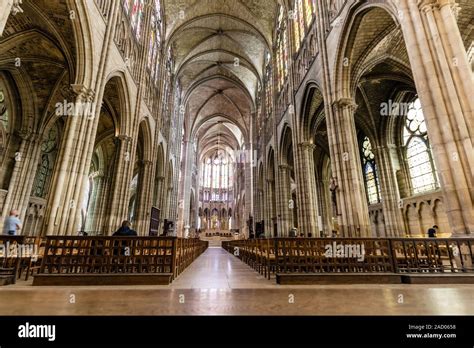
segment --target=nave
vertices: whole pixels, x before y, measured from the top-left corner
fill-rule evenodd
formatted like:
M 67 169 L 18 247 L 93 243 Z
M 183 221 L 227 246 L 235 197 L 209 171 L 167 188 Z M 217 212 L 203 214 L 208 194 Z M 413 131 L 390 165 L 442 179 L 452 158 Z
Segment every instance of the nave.
M 467 0 L 0 0 L 0 247 L 0 305 L 5 314 L 131 314 L 471 314 L 474 249 L 474 116 L 474 4 Z M 314 282 L 308 286 L 276 284 L 281 277 L 296 282 Z M 8 254 L 29 245 L 35 255 Z M 427 284 L 405 284 L 402 280 L 423 282 Z M 336 279 L 352 280 L 336 286 Z M 316 285 L 323 278 L 332 283 Z

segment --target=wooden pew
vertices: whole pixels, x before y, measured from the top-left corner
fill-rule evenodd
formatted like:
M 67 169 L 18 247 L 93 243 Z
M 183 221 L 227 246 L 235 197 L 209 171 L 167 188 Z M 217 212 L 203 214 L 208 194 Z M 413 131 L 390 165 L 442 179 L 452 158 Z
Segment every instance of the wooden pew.
M 15 284 L 17 279 L 22 261 L 21 248 L 20 246 L 25 245 L 26 236 L 0 236 L 0 285 L 4 285 Z
M 461 273 L 470 273 L 474 272 L 473 261 L 474 257 L 474 239 L 462 238 L 449 238 L 439 239 L 435 238 L 409 239 L 399 238 L 390 240 L 393 256 L 394 254 L 394 266 L 397 272 L 410 274 L 417 273 L 444 273 L 448 274 Z
M 451 283 L 455 282 L 474 283 L 473 257 L 474 253 L 474 239 L 460 238 L 439 239 L 383 238 L 275 238 L 271 239 L 253 239 L 224 242 L 222 247 L 270 279 L 271 274 L 276 273 L 277 282 L 288 284 L 383 283 L 421 283 L 426 282 Z M 340 246 L 350 255 L 331 255 L 328 250 L 336 249 Z M 352 255 L 353 251 L 364 251 L 364 255 Z
M 34 278 L 33 285 L 144 285 L 169 284 L 176 277 L 197 257 L 208 247 L 207 243 L 194 239 L 185 239 L 173 237 L 106 237 L 72 236 L 47 236 L 42 263 L 38 273 Z

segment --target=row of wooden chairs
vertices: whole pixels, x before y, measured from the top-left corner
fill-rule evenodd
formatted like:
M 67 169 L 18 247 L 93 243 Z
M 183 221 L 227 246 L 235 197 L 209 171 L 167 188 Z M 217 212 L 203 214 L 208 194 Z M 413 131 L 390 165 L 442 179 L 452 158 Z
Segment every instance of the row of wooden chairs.
M 212 237 L 216 236 L 228 238 L 233 236 L 233 234 L 229 232 L 206 232 L 205 235 L 207 237 Z
M 222 247 L 230 253 L 239 258 L 262 275 L 269 279 L 276 271 L 276 259 L 272 239 L 252 239 L 248 240 L 222 241 Z
M 169 273 L 176 277 L 198 257 L 208 246 L 208 242 L 197 239 L 187 239 L 172 237 L 87 237 L 65 236 L 47 236 L 44 256 L 39 273 L 44 274 L 99 274 L 122 273 Z
M 174 271 L 174 277 L 176 277 L 180 274 L 199 256 L 208 248 L 208 242 L 195 238 L 190 238 L 186 239 L 182 238 L 177 239 L 176 259 L 176 263 Z
M 357 238 L 275 238 L 271 239 L 256 239 L 229 241 L 222 243 L 224 249 L 233 254 L 262 274 L 269 278 L 272 273 L 285 273 L 385 273 L 470 272 L 474 271 L 473 265 L 474 239 L 411 239 Z M 348 252 L 356 250 L 360 251 L 361 255 L 332 255 L 329 251 L 349 246 Z

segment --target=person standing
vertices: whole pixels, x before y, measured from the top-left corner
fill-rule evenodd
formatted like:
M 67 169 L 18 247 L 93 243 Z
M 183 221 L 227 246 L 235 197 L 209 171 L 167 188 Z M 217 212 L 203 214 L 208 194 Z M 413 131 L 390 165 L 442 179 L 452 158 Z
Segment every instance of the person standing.
M 11 210 L 9 216 L 5 218 L 3 233 L 5 235 L 13 236 L 17 235 L 17 231 L 21 229 L 22 228 L 22 224 L 18 216 L 19 216 L 18 210 Z

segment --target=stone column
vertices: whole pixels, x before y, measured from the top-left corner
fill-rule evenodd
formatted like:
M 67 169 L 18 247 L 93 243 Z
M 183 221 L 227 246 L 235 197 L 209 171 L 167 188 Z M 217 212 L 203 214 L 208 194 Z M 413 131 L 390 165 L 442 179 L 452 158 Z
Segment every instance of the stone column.
M 249 236 L 248 222 L 252 216 L 253 222 L 252 228 L 255 234 L 255 218 L 254 214 L 253 195 L 253 172 L 252 168 L 254 164 L 252 143 L 246 143 L 245 145 L 246 153 L 244 167 L 244 171 L 245 179 L 244 183 L 245 193 L 245 205 L 244 218 L 247 234 Z
M 152 191 L 150 188 L 152 181 L 152 161 L 145 160 L 140 163 L 141 167 L 139 177 L 137 191 L 137 208 L 135 228 L 136 228 L 138 234 L 144 236 L 148 235 L 149 226 L 150 220 L 150 216 L 152 195 Z
M 159 234 L 161 234 L 161 230 L 163 226 L 163 219 L 164 213 L 163 209 L 164 193 L 164 181 L 165 177 L 163 176 L 159 176 L 157 177 L 156 178 L 155 188 L 156 194 L 156 199 L 153 203 L 156 208 L 159 209 L 159 230 L 160 228 Z
M 266 236 L 273 237 L 274 223 L 274 219 L 277 215 L 273 208 L 275 199 L 276 199 L 274 191 L 273 192 L 274 180 L 272 179 L 266 179 L 266 186 L 265 195 L 266 193 L 265 202 L 265 206 L 264 210 L 265 214 L 265 226 Z
M 106 203 L 107 191 L 104 177 L 103 173 L 98 173 L 93 180 L 94 182 L 94 186 L 91 198 L 90 199 L 89 205 L 87 208 L 86 222 L 84 228 L 85 231 L 99 231 L 101 224 L 101 220 L 103 217 L 105 211 L 109 210 L 110 207 Z
M 3 32 L 10 14 L 15 15 L 19 13 L 22 13 L 23 11 L 20 6 L 22 4 L 22 0 L 0 0 L 0 38 L 3 34 Z
M 104 200 L 108 205 L 101 215 L 104 216 L 101 228 L 105 234 L 109 234 L 120 226 L 122 221 L 127 219 L 128 211 L 131 177 L 133 168 L 133 164 L 131 160 L 131 154 L 133 143 L 131 137 L 124 135 L 119 135 L 114 140 L 116 147 L 116 151 L 114 159 L 115 165 L 111 174 L 112 176 L 111 182 L 108 190 L 107 199 Z
M 168 220 L 172 220 L 172 217 L 170 216 L 171 204 L 171 198 L 173 191 L 173 186 L 168 185 L 166 189 L 164 209 L 164 215 Z M 174 226 L 175 230 L 177 227 L 178 226 Z
M 264 216 L 265 202 L 265 194 L 264 189 L 259 189 L 258 192 L 259 210 L 259 220 L 257 221 L 262 222 L 263 220 L 266 225 L 265 214 Z
M 255 199 L 255 209 L 254 214 L 256 222 L 260 222 L 262 218 L 261 217 L 261 209 L 262 211 L 261 201 L 260 197 L 261 197 L 263 190 L 259 188 L 258 188 L 254 191 L 256 192 Z
M 179 221 L 178 232 L 182 232 L 184 230 L 184 226 L 189 226 L 190 222 L 190 205 L 191 193 L 193 162 L 194 159 L 193 154 L 193 143 L 189 141 L 184 141 L 183 147 L 184 158 L 185 162 L 184 165 L 184 169 L 182 173 L 183 177 L 183 204 L 181 208 L 182 210 L 182 216 L 183 218 Z
M 159 176 L 157 177 L 156 178 L 156 185 L 155 189 L 156 193 L 156 201 L 152 203 L 161 211 L 161 216 L 163 212 L 161 210 L 163 206 L 163 188 L 165 176 Z
M 0 224 L 2 228 L 5 219 L 9 214 L 10 210 L 14 209 L 18 209 L 20 213 L 20 220 L 24 221 L 26 213 L 28 208 L 29 200 L 37 169 L 38 160 L 41 153 L 41 145 L 42 139 L 35 133 L 29 133 L 21 132 L 20 136 L 22 140 L 18 151 L 15 155 L 15 163 L 9 185 L 7 196 L 6 196 Z
M 91 138 L 89 138 L 91 127 L 95 129 L 98 121 L 98 117 L 91 118 L 86 108 L 78 108 L 84 113 L 78 113 L 68 117 L 66 124 L 64 145 L 59 154 L 57 174 L 51 188 L 51 194 L 46 217 L 46 235 L 58 234 L 61 235 L 73 234 L 80 227 L 74 224 L 78 215 L 80 217 L 81 202 L 75 199 L 78 188 L 82 186 L 82 179 L 87 180 L 87 172 L 79 172 L 79 163 L 84 154 L 84 151 L 89 151 Z M 76 105 L 83 105 L 87 103 L 92 103 L 94 96 L 94 92 L 84 86 L 73 85 L 73 88 L 77 95 L 76 100 Z
M 291 167 L 285 164 L 281 164 L 283 165 L 279 165 L 279 190 L 281 198 L 279 204 L 279 218 L 280 230 L 283 236 L 288 236 L 289 231 L 293 226 L 292 212 L 289 207 L 289 201 L 291 200 L 290 183 L 290 175 Z
M 299 233 L 303 233 L 307 237 L 309 232 L 315 237 L 319 231 L 318 224 L 318 204 L 316 192 L 316 188 L 314 162 L 314 157 L 313 153 L 316 146 L 313 143 L 307 142 L 298 143 L 296 156 L 297 156 L 297 180 L 298 210 L 298 216 L 301 226 Z
M 373 150 L 377 167 L 377 171 L 380 187 L 380 195 L 385 223 L 385 236 L 390 237 L 401 237 L 405 236 L 405 229 L 400 206 L 399 207 L 400 197 L 396 176 L 391 159 L 391 149 L 387 146 L 373 148 Z M 396 155 L 396 149 L 393 148 L 394 155 Z
M 399 15 L 416 86 L 424 112 L 429 137 L 444 196 L 444 202 L 449 222 L 454 236 L 463 236 L 474 232 L 474 153 L 472 144 L 474 121 L 474 101 L 471 94 L 474 89 L 473 76 L 455 17 L 455 2 L 451 0 L 399 0 Z
M 333 112 L 328 122 L 328 137 L 333 177 L 334 175 L 338 186 L 337 191 L 337 201 L 339 218 L 340 236 L 351 237 L 366 237 L 370 235 L 370 226 L 367 201 L 363 177 L 360 163 L 361 163 L 356 134 L 354 115 L 356 106 L 351 99 L 341 99 L 333 104 Z
M 318 216 L 321 216 L 321 227 L 318 223 L 319 230 L 316 232 L 319 237 L 322 230 L 327 236 L 331 236 L 332 228 L 333 230 L 332 219 L 332 215 L 331 204 L 329 194 L 329 187 L 328 183 L 317 176 L 316 180 L 316 184 L 318 203 L 319 210 L 318 211 Z

